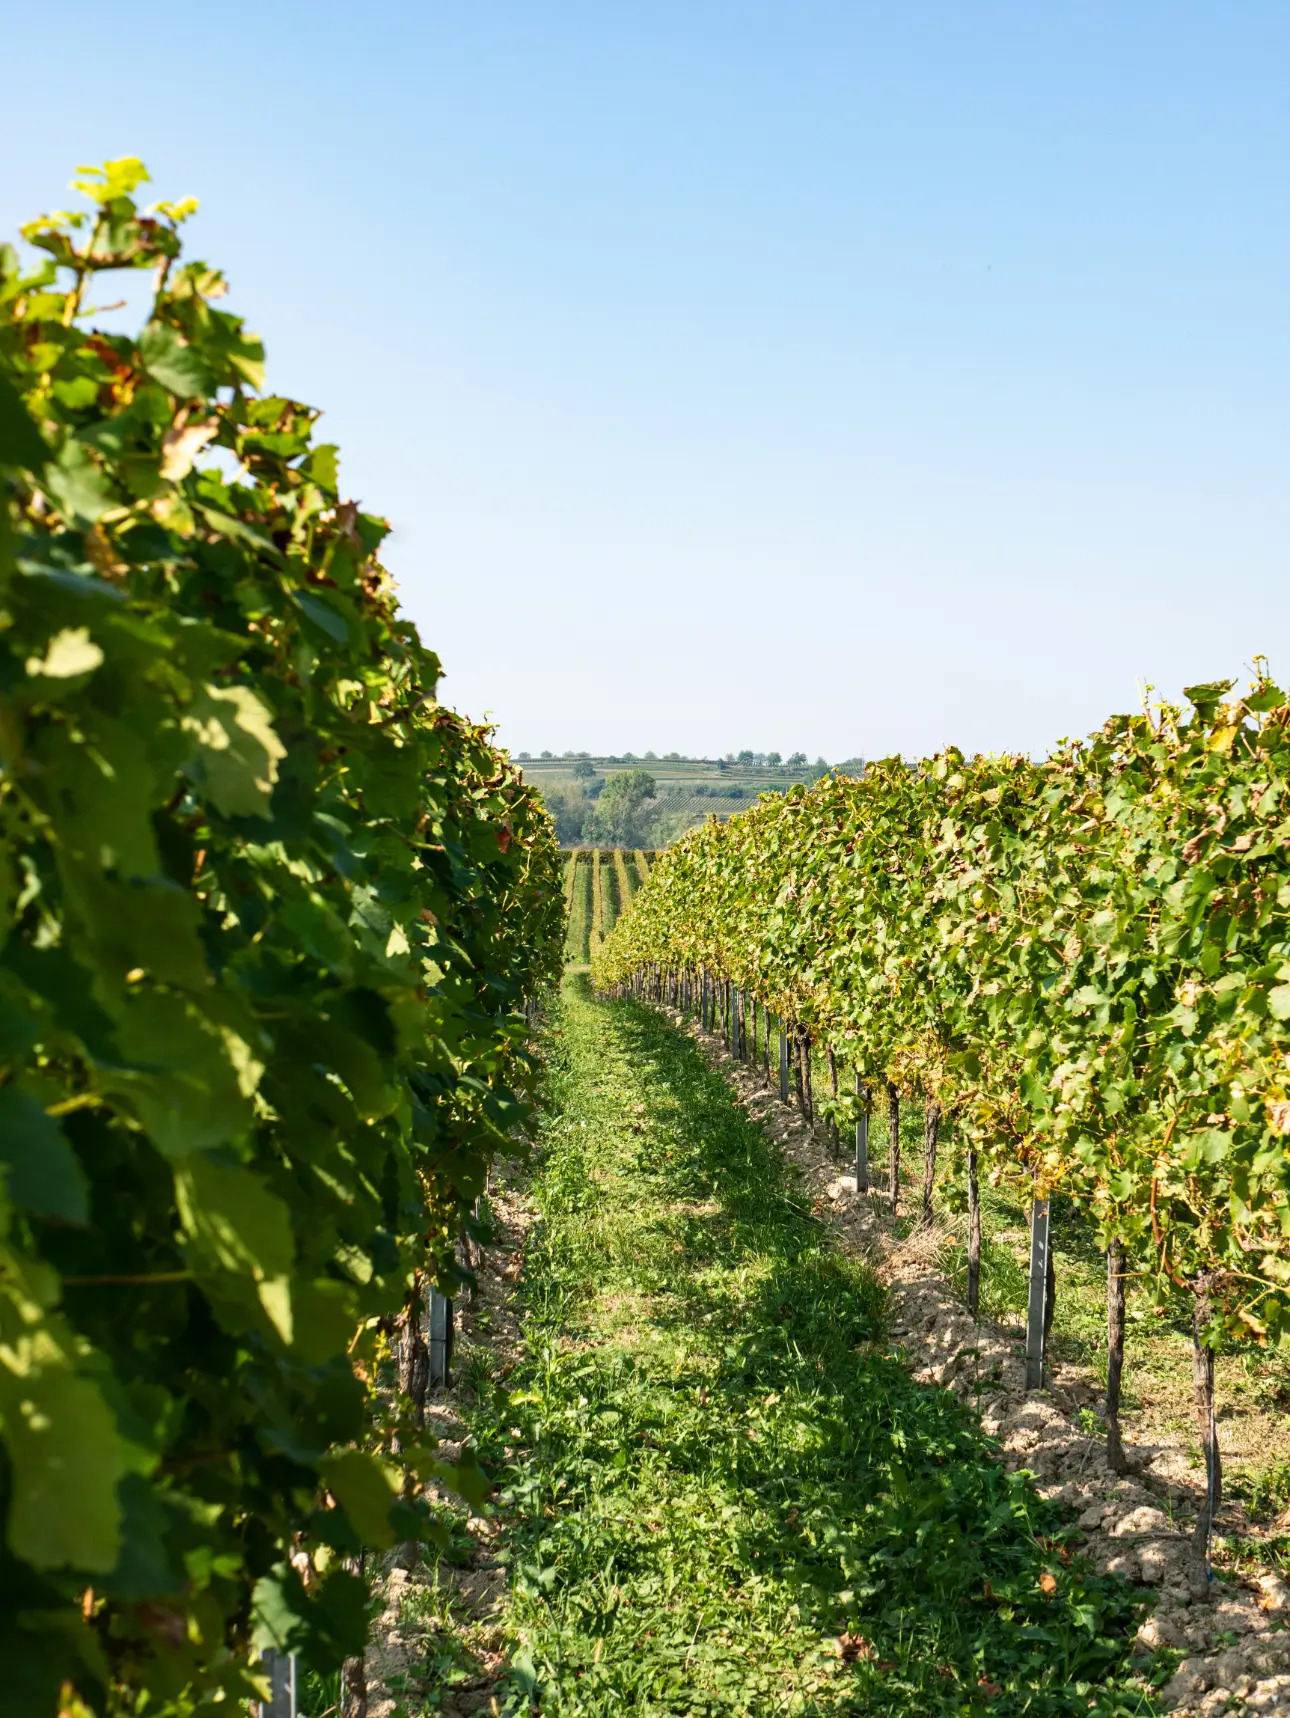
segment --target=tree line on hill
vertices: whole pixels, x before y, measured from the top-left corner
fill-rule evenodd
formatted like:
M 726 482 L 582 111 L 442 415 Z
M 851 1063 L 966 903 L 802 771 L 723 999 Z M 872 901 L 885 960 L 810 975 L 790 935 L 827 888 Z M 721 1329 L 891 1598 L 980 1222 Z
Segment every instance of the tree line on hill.
M 601 764 L 627 766 L 662 763 L 698 763 L 711 765 L 723 770 L 731 766 L 800 771 L 826 772 L 830 767 L 823 757 L 817 757 L 814 766 L 810 765 L 806 752 L 798 750 L 786 757 L 776 751 L 763 752 L 746 749 L 736 752 L 731 750 L 721 758 L 702 758 L 688 757 L 674 751 L 660 755 L 651 750 L 639 756 L 630 752 L 619 755 L 596 755 Z M 570 749 L 560 753 L 545 749 L 536 755 L 536 762 L 592 761 L 593 754 Z M 535 761 L 533 753 L 523 751 L 516 754 L 516 761 L 522 763 Z
M 557 782 L 541 786 L 541 796 L 554 821 L 561 845 L 615 848 L 654 848 L 667 845 L 704 816 L 692 801 L 708 798 L 718 801 L 712 812 L 738 809 L 728 802 L 754 799 L 760 793 L 785 791 L 793 782 L 786 780 L 782 787 L 763 782 L 746 787 L 735 781 L 698 782 L 660 795 L 657 777 L 640 767 L 599 774 L 589 755 L 579 755 L 573 760 L 570 783 Z M 795 779 L 810 783 L 832 774 L 861 775 L 865 769 L 862 758 L 831 768 L 822 759 Z

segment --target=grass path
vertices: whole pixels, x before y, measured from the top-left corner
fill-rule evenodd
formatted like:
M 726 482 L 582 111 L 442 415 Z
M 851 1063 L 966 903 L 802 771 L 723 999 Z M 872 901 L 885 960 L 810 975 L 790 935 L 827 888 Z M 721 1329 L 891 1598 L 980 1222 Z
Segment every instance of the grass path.
M 882 1292 L 869 1272 L 837 1255 L 795 1191 L 791 1172 L 690 1040 L 643 1007 L 596 1002 L 581 974 L 569 977 L 551 1023 L 548 1105 L 530 1193 L 539 1214 L 520 1285 L 526 1352 L 505 1396 L 481 1406 L 474 1424 L 484 1462 L 498 1478 L 510 1586 L 501 1621 L 514 1669 L 500 1709 L 548 1714 L 1122 1713 L 1146 1711 L 1129 1675 L 1130 1609 L 1116 1583 L 1081 1575 L 1064 1547 L 1062 1515 L 986 1456 L 983 1439 L 947 1392 L 916 1386 L 884 1343 Z

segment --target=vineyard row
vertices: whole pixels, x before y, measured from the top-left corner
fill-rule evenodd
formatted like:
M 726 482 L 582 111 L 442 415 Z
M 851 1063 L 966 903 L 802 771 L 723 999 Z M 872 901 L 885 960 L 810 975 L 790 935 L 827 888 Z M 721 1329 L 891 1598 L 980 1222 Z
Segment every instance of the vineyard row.
M 575 849 L 565 857 L 564 892 L 566 911 L 565 959 L 571 965 L 586 965 L 598 955 L 606 938 L 648 875 L 653 855 L 645 851 L 614 849 Z
M 425 1427 L 428 1296 L 452 1289 L 458 1233 L 471 1226 L 492 1156 L 528 1124 L 535 1096 L 525 1003 L 558 973 L 563 923 L 555 833 L 538 799 L 483 729 L 438 702 L 439 662 L 397 607 L 378 553 L 388 525 L 342 497 L 335 448 L 314 440 L 315 410 L 265 392 L 262 344 L 219 305 L 219 272 L 180 253 L 186 205 L 136 208 L 137 161 L 81 171 L 92 214 L 46 216 L 24 230 L 38 262 L 0 246 L 0 1470 L 7 1710 L 19 1714 L 241 1711 L 264 1694 L 263 1653 L 342 1677 L 347 1707 L 361 1707 L 368 1551 L 447 1537 L 432 1485 L 480 1498 L 483 1478 L 469 1455 L 449 1463 Z M 154 292 L 138 337 L 93 331 L 85 302 L 105 270 L 149 270 Z
M 1222 1479 L 1213 1423 L 1213 1353 L 1220 1339 L 1282 1343 L 1290 1332 L 1290 824 L 1286 796 L 1289 710 L 1281 691 L 1263 677 L 1241 698 L 1227 684 L 1190 688 L 1190 712 L 1167 706 L 1114 720 L 1090 740 L 1065 745 L 1045 762 L 947 753 L 916 767 L 897 760 L 769 800 L 726 824 L 711 822 L 665 852 L 592 963 L 595 983 L 707 1011 L 715 1005 L 738 1046 L 748 1008 L 773 1021 L 806 1105 L 813 1047 L 829 1068 L 828 1117 L 856 1129 L 861 1180 L 865 1129 L 874 1105 L 921 1097 L 926 1118 L 924 1211 L 929 1213 L 943 1123 L 950 1121 L 977 1235 L 980 1175 L 1022 1182 L 1035 1204 L 1032 1332 L 1044 1324 L 1048 1299 L 1047 1196 L 1060 1187 L 1095 1226 L 1108 1253 L 1109 1457 L 1121 1462 L 1114 1388 L 1122 1358 L 1126 1272 L 1150 1284 L 1161 1303 L 1182 1295 L 1192 1314 L 1201 1436 L 1216 1508 Z

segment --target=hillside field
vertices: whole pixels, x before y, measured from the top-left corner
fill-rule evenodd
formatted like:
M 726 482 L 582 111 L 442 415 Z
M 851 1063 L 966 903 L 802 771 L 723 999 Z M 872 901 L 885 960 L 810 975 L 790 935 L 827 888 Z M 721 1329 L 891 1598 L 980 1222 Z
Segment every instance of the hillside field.
M 763 792 L 782 792 L 796 783 L 808 783 L 824 772 L 824 764 L 770 766 L 709 759 L 661 759 L 648 756 L 627 761 L 603 756 L 581 761 L 592 764 L 597 782 L 623 769 L 644 769 L 655 778 L 658 789 L 656 805 L 659 843 L 666 845 L 711 815 L 724 819 L 745 809 Z M 584 780 L 575 773 L 576 757 L 546 759 L 516 758 L 524 777 L 545 795 L 553 789 L 557 797 L 584 791 Z M 858 770 L 864 765 L 856 758 L 848 763 Z

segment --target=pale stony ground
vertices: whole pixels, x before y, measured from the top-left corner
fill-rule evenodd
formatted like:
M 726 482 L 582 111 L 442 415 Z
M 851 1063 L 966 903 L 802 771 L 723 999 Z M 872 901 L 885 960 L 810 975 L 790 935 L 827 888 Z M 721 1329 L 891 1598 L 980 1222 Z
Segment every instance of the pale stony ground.
M 1186 1653 L 1163 1695 L 1165 1707 L 1183 1718 L 1234 1713 L 1290 1714 L 1290 1586 L 1269 1569 L 1237 1582 L 1218 1578 L 1206 1587 L 1189 1544 L 1202 1484 L 1182 1440 L 1136 1444 L 1131 1420 L 1123 1428 L 1131 1474 L 1117 1477 L 1107 1466 L 1103 1441 L 1078 1430 L 1077 1412 L 1092 1405 L 1101 1393 L 1091 1371 L 1066 1364 L 1045 1391 L 1026 1390 L 1024 1353 L 1015 1333 L 971 1316 L 933 1266 L 944 1234 L 924 1231 L 901 1241 L 885 1216 L 886 1196 L 857 1195 L 854 1174 L 846 1175 L 797 1111 L 766 1086 L 761 1069 L 731 1057 L 721 1040 L 674 1016 L 700 1042 L 711 1063 L 721 1071 L 750 1115 L 759 1120 L 800 1170 L 814 1211 L 834 1229 L 842 1248 L 873 1263 L 891 1296 L 892 1333 L 904 1346 L 916 1379 L 943 1385 L 978 1410 L 984 1430 L 999 1440 L 1007 1466 L 1032 1472 L 1042 1495 L 1060 1497 L 1076 1510 L 1092 1564 L 1155 1590 L 1159 1601 L 1138 1630 L 1144 1651 L 1164 1645 Z

